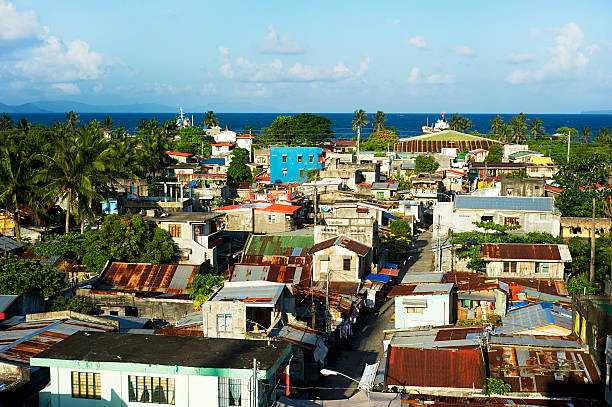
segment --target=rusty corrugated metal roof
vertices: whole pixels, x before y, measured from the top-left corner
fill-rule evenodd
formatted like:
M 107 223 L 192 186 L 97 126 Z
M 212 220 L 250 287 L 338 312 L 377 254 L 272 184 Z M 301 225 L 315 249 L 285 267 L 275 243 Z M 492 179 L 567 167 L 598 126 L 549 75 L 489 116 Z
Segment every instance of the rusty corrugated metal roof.
M 342 236 L 338 236 L 318 243 L 313 246 L 308 253 L 313 254 L 321 250 L 337 245 L 345 248 L 351 251 L 356 253 L 361 256 L 366 256 L 371 249 L 372 248 L 368 246 L 346 237 Z
M 485 260 L 537 260 L 560 261 L 568 261 L 567 259 L 563 259 L 560 252 L 559 246 L 567 246 L 565 245 L 550 244 L 504 243 L 483 243 L 481 246 L 481 257 Z
M 407 386 L 430 387 L 461 388 L 470 389 L 475 388 L 480 389 L 484 388 L 485 374 L 484 359 L 480 348 L 466 349 L 421 349 L 390 346 L 388 367 L 385 373 L 385 383 L 389 386 Z
M 124 290 L 162 292 L 172 294 L 185 294 L 187 285 L 194 279 L 192 278 L 199 272 L 199 266 L 191 265 L 177 265 L 134 263 L 127 263 L 113 262 L 103 273 L 100 278 L 99 283 L 103 286 L 111 289 Z
M 263 281 L 276 282 L 295 285 L 301 284 L 306 285 L 310 285 L 311 269 L 311 262 L 305 265 L 281 264 L 268 264 L 262 263 L 252 264 L 238 263 L 231 267 L 229 281 Z
M 244 251 L 245 255 L 280 256 L 306 256 L 308 252 L 314 245 L 314 235 L 309 234 L 303 235 L 252 235 Z

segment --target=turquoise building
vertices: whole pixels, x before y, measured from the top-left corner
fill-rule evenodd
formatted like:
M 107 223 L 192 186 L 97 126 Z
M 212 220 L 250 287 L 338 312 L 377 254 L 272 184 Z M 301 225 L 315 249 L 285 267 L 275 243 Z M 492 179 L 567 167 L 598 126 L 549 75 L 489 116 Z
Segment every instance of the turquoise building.
M 322 153 L 322 149 L 318 147 L 270 147 L 270 174 L 272 183 L 299 183 L 307 181 L 307 174 L 309 170 L 318 169 L 322 169 L 322 164 L 323 158 Z

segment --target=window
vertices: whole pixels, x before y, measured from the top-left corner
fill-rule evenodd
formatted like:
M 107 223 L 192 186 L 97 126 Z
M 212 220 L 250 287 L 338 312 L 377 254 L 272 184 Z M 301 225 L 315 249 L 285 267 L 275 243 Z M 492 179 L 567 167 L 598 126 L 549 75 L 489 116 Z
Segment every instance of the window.
M 351 259 L 349 258 L 344 258 L 343 261 L 343 269 L 346 271 L 350 271 L 351 269 Z
M 550 271 L 550 263 L 536 263 L 535 272 L 538 273 L 543 273 L 543 274 L 551 272 Z
M 493 216 L 482 216 L 481 218 L 481 222 L 493 222 Z
M 285 163 L 287 162 L 287 155 L 282 155 L 282 162 Z
M 80 372 L 72 372 L 72 398 L 101 399 L 101 387 L 100 374 L 98 373 Z
M 305 174 L 305 170 L 303 168 L 299 170 L 299 174 L 300 178 L 304 178 Z
M 271 223 L 276 223 L 276 215 L 274 214 L 269 214 L 268 217 L 268 222 Z
M 377 193 L 377 199 L 384 199 L 384 192 L 380 191 L 378 192 Z
M 425 308 L 419 307 L 407 307 L 405 308 L 407 313 L 416 313 L 423 314 Z
M 171 224 L 169 226 L 169 232 L 172 238 L 181 238 L 181 225 Z
M 217 331 L 220 332 L 232 332 L 232 315 L 230 314 L 217 314 Z
M 504 262 L 503 265 L 503 269 L 504 273 L 515 273 L 517 269 L 517 263 L 515 262 Z
M 230 407 L 247 406 L 251 404 L 250 399 L 251 390 L 250 389 L 250 379 L 239 379 L 223 377 L 219 377 L 218 387 L 219 401 L 219 407 Z
M 297 156 L 297 159 L 298 163 L 302 163 L 302 156 L 301 154 Z
M 517 217 L 505 217 L 504 220 L 504 225 L 507 226 L 519 226 L 520 224 L 520 219 Z
M 175 405 L 175 400 L 174 396 L 175 390 L 174 383 L 174 379 L 170 378 L 166 378 L 142 376 L 136 376 L 128 375 L 128 385 L 129 401 L 134 402 L 160 404 L 166 404 Z
M 309 155 L 309 163 L 313 163 L 314 161 L 314 155 Z
M 287 169 L 282 169 L 282 176 L 285 177 L 287 176 Z

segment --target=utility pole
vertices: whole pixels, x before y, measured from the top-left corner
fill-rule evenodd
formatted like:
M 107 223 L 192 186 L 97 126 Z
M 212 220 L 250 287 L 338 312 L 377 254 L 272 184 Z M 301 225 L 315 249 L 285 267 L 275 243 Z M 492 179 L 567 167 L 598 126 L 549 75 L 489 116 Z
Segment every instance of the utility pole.
M 591 243 L 590 274 L 590 282 L 594 284 L 595 276 L 595 247 L 596 243 L 595 232 L 596 234 L 595 225 L 595 204 L 596 200 L 593 197 L 592 204 L 592 218 L 591 239 Z
M 567 163 L 569 163 L 570 157 L 570 147 L 571 135 L 571 131 L 568 131 L 568 137 L 567 154 Z
M 258 398 L 257 400 L 258 394 L 257 388 L 258 383 L 257 376 L 257 363 L 256 358 L 253 358 L 253 376 L 251 394 L 251 403 L 252 407 L 258 407 Z
M 326 275 L 326 299 L 325 320 L 325 335 L 326 343 L 328 343 L 329 321 L 329 287 L 330 279 L 329 277 L 331 270 L 328 268 Z
M 437 263 L 438 263 L 439 267 L 437 271 L 440 271 L 441 269 L 441 256 L 440 229 L 441 225 L 440 224 L 441 219 L 440 215 L 438 215 L 437 238 L 437 242 L 438 242 L 437 246 L 438 257 L 439 259 Z

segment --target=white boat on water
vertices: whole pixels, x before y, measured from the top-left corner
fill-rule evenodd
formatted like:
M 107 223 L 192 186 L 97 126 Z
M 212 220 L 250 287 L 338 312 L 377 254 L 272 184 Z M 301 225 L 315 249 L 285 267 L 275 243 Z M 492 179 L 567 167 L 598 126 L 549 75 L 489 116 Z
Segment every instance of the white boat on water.
M 449 123 L 445 121 L 444 117 L 444 113 L 442 113 L 442 119 L 438 119 L 435 123 L 433 127 L 430 127 L 428 121 L 428 117 L 427 120 L 427 124 L 426 126 L 422 126 L 422 130 L 423 134 L 427 134 L 436 133 L 445 130 L 449 129 L 450 127 Z

